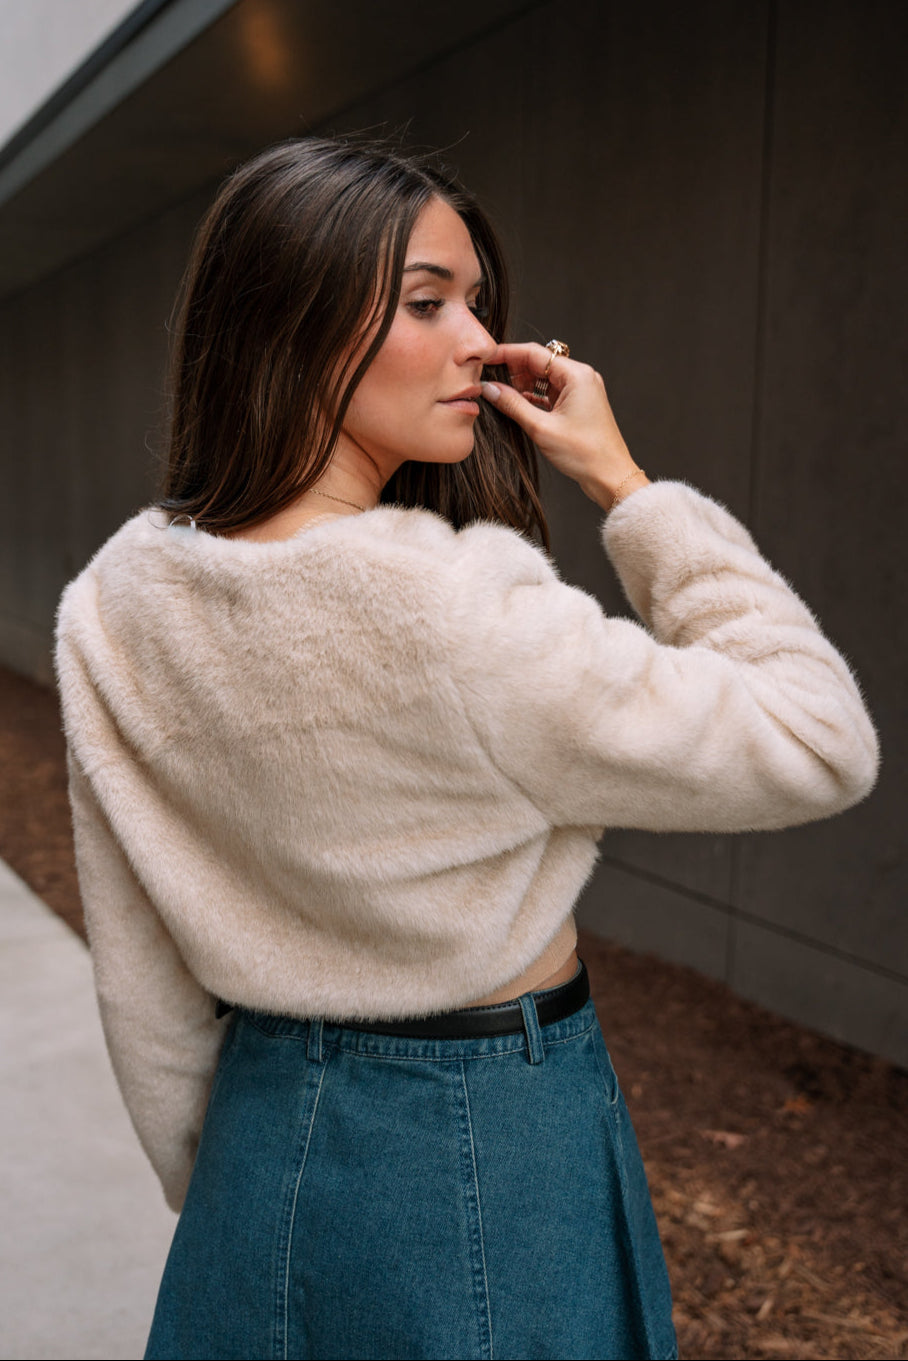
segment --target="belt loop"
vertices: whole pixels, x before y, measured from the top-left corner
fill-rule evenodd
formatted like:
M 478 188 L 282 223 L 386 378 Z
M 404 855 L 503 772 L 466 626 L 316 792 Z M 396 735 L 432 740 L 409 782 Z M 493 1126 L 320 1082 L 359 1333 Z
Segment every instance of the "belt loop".
M 309 1019 L 308 1027 L 307 1056 L 310 1062 L 322 1064 L 323 1060 L 322 1042 L 323 1022 L 322 1018 Z
M 528 1061 L 532 1064 L 541 1063 L 545 1057 L 544 1045 L 541 1033 L 535 1001 L 531 992 L 519 997 L 527 1043 Z

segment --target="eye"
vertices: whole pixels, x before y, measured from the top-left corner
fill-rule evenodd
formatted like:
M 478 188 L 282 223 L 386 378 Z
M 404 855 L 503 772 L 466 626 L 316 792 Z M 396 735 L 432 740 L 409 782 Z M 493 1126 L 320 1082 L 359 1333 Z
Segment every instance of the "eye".
M 413 300 L 407 304 L 408 309 L 416 316 L 420 318 L 428 318 L 437 314 L 444 304 L 444 300 L 439 298 Z
M 487 320 L 489 316 L 489 309 L 487 306 L 479 305 L 472 305 L 470 308 L 472 315 L 481 321 Z

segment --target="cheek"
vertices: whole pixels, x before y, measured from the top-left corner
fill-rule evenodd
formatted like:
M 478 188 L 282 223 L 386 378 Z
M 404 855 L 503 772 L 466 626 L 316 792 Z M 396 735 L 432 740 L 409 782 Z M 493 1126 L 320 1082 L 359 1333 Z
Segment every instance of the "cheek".
M 396 335 L 392 332 L 376 358 L 373 368 L 377 379 L 389 387 L 412 386 L 414 379 L 430 376 L 434 365 L 430 336 L 411 327 L 401 328 Z
M 428 333 L 429 326 L 407 319 L 402 319 L 395 324 L 358 387 L 348 412 L 348 424 L 355 427 L 387 428 L 416 414 L 416 408 L 437 396 L 439 370 L 443 364 L 436 352 L 441 348 L 437 339 Z
M 377 379 L 391 387 L 399 388 L 410 387 L 420 380 L 433 378 L 438 366 L 438 351 L 442 346 L 441 327 L 405 316 L 400 318 L 388 333 L 388 338 L 374 360 L 372 369 Z

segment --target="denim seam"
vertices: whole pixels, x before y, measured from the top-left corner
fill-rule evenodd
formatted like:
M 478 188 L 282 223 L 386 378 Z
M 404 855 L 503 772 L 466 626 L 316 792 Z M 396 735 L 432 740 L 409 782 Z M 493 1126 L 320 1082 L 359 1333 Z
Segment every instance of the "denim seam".
M 637 1300 L 638 1314 L 642 1321 L 650 1354 L 654 1355 L 656 1351 L 656 1343 L 648 1300 L 644 1293 L 643 1286 L 644 1274 L 639 1256 L 636 1235 L 632 1232 L 629 1216 L 630 1189 L 628 1185 L 625 1152 L 624 1125 L 630 1119 L 620 1097 L 615 1104 L 616 1141 L 618 1145 L 618 1164 L 622 1193 L 622 1213 L 634 1266 L 633 1282 Z
M 526 1051 L 526 1036 L 522 1032 L 510 1037 L 522 1041 L 512 1049 L 502 1050 L 486 1054 L 441 1056 L 436 1058 L 424 1055 L 409 1055 L 383 1054 L 335 1043 L 325 1042 L 325 1048 L 333 1048 L 350 1056 L 387 1062 L 420 1063 L 459 1063 L 508 1058 Z M 589 1034 L 594 1029 L 595 1021 L 591 1021 L 590 1025 L 583 1030 L 559 1039 L 546 1040 L 543 1029 L 543 1041 L 546 1051 L 575 1041 Z
M 614 1097 L 610 1096 L 605 1072 L 597 1046 L 594 1046 L 594 1055 L 610 1113 L 609 1128 L 615 1151 L 615 1160 L 621 1188 L 620 1211 L 625 1228 L 625 1235 L 633 1262 L 633 1287 L 636 1298 L 638 1315 L 643 1323 L 650 1355 L 656 1356 L 655 1343 L 648 1304 L 641 1286 L 643 1273 L 637 1248 L 636 1238 L 629 1219 L 630 1188 L 628 1184 L 625 1152 L 624 1125 L 628 1117 L 621 1100 L 620 1084 L 614 1076 Z
M 526 1052 L 526 1033 L 522 1031 L 506 1037 L 487 1037 L 491 1039 L 506 1038 L 515 1041 L 514 1047 L 481 1054 L 465 1055 L 461 1054 L 441 1055 L 436 1057 L 423 1054 L 387 1054 L 336 1041 L 322 1039 L 322 1053 L 334 1051 L 353 1057 L 392 1063 L 446 1063 L 455 1064 L 488 1060 L 505 1059 L 513 1055 Z M 246 1013 L 246 1017 L 259 1033 L 269 1039 L 300 1043 L 308 1046 L 308 1035 L 290 1031 L 280 1032 L 258 1024 L 251 1013 Z M 546 1026 L 540 1029 L 546 1052 L 580 1039 L 587 1035 L 596 1027 L 595 1014 L 587 1026 L 583 1029 L 561 1037 L 548 1039 L 545 1034 Z M 444 1043 L 470 1042 L 466 1040 L 438 1041 Z M 390 1040 L 398 1037 L 382 1037 L 377 1038 Z M 325 1027 L 332 1026 L 332 1022 L 324 1022 Z
M 467 1215 L 468 1231 L 474 1263 L 474 1292 L 478 1295 L 480 1332 L 479 1340 L 480 1348 L 487 1361 L 493 1361 L 494 1355 L 491 1312 L 487 1269 L 485 1253 L 481 1203 L 475 1147 L 465 1064 L 462 1060 L 460 1074 L 463 1097 L 464 1132 L 468 1141 L 469 1155 L 468 1163 L 471 1174 L 472 1194 L 467 1193 Z M 481 1272 L 477 1272 L 476 1253 L 477 1245 Z M 481 1293 L 476 1288 L 481 1273 Z M 471 1212 L 471 1199 L 475 1207 L 475 1217 Z
M 308 1043 L 308 1034 L 302 1034 L 297 1031 L 284 1031 L 269 1025 L 263 1025 L 257 1018 L 256 1013 L 249 1011 L 244 1014 L 249 1022 L 263 1035 L 269 1038 L 289 1040 L 304 1043 Z M 307 1023 L 301 1021 L 293 1023 L 298 1025 Z
M 238 1025 L 234 1022 L 227 1022 L 227 1027 L 219 1053 L 214 1075 L 207 1099 L 206 1110 L 212 1105 L 221 1082 L 222 1077 L 230 1061 L 230 1056 L 235 1047 L 234 1042 Z
M 599 1052 L 599 1047 L 594 1044 L 593 1049 L 595 1062 L 607 1101 L 611 1109 L 615 1108 L 618 1102 L 620 1087 L 614 1069 L 609 1059 L 611 1077 L 609 1081 L 609 1075 L 606 1071 Z
M 278 1040 L 287 1040 L 304 1044 L 308 1044 L 308 1034 L 303 1034 L 298 1031 L 276 1029 L 269 1025 L 262 1025 L 256 1018 L 256 1013 L 249 1011 L 242 1012 L 245 1019 L 267 1038 Z M 589 1032 L 595 1024 L 595 1017 L 585 1029 L 557 1039 L 547 1040 L 545 1033 L 549 1026 L 541 1027 L 543 1039 L 547 1047 L 570 1042 Z M 449 1042 L 468 1042 L 472 1038 L 514 1038 L 525 1037 L 525 1033 L 522 1029 L 505 1036 L 471 1037 L 467 1036 L 455 1037 Z M 364 1031 L 355 1033 L 374 1034 L 377 1039 L 419 1039 L 419 1037 L 381 1035 L 380 1033 Z M 328 1046 L 350 1053 L 358 1053 L 358 1049 L 334 1042 Z M 323 1019 L 323 1028 L 343 1029 L 339 1022 Z M 294 1022 L 290 1020 L 292 1025 L 306 1025 L 305 1021 Z M 548 1023 L 552 1026 L 562 1025 L 562 1021 Z M 438 1042 L 447 1043 L 448 1039 L 441 1037 Z M 325 1041 L 326 1047 L 330 1043 Z M 453 1061 L 459 1061 L 459 1057 Z
M 643 1324 L 650 1356 L 664 1356 L 669 1361 L 677 1361 L 677 1339 L 672 1352 L 662 1353 L 657 1351 L 649 1304 L 642 1287 L 644 1275 L 638 1252 L 636 1235 L 632 1232 L 629 1215 L 630 1188 L 628 1184 L 625 1150 L 625 1125 L 630 1126 L 630 1118 L 622 1098 L 620 1084 L 603 1041 L 602 1045 L 611 1073 L 611 1081 L 607 1081 L 607 1075 L 599 1045 L 593 1045 L 594 1056 L 609 1111 L 608 1127 L 613 1144 L 621 1191 L 621 1213 L 625 1226 L 626 1236 L 633 1262 L 633 1286 L 636 1297 L 638 1314 Z
M 282 1299 L 279 1303 L 279 1330 L 282 1334 L 281 1348 L 283 1358 L 288 1358 L 289 1334 L 289 1282 L 292 1251 L 292 1242 L 299 1191 L 308 1156 L 311 1139 L 320 1099 L 323 1082 L 328 1064 L 322 1064 L 309 1121 L 300 1164 L 293 1191 L 284 1247 L 284 1261 Z

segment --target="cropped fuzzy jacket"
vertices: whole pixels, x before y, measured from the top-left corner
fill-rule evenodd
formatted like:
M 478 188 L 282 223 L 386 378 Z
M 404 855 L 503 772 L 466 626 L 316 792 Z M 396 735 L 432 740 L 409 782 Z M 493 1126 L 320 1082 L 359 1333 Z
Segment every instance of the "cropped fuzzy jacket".
M 874 782 L 876 737 L 849 668 L 801 601 L 760 556 L 747 532 L 725 509 L 685 485 L 663 481 L 629 496 L 605 521 L 603 544 L 642 623 L 604 615 L 595 599 L 563 583 L 544 554 L 512 530 L 482 522 L 459 532 L 430 512 L 392 507 L 318 523 L 289 541 L 266 543 L 217 537 L 170 525 L 156 510 L 137 514 L 106 544 L 64 594 L 59 615 L 57 662 L 68 742 L 77 858 L 105 1034 L 126 1104 L 172 1206 L 179 1207 L 189 1178 L 223 1032 L 211 998 L 296 1017 L 371 1018 L 424 1014 L 466 1005 L 522 974 L 563 928 L 594 861 L 604 827 L 724 832 L 776 828 L 834 814 L 863 798 Z

